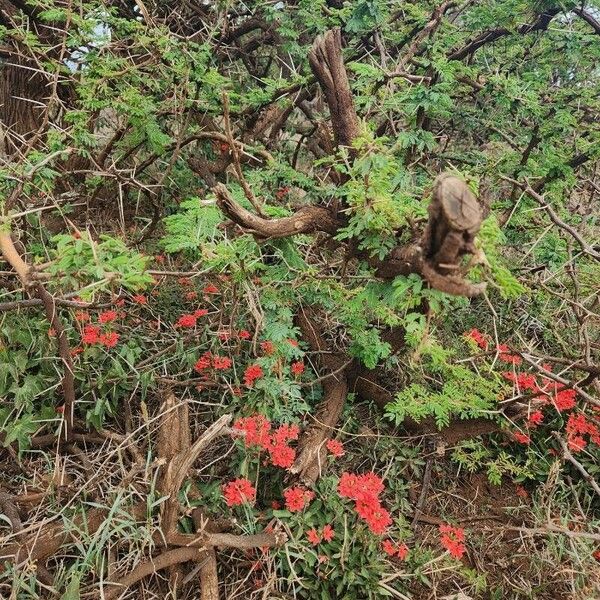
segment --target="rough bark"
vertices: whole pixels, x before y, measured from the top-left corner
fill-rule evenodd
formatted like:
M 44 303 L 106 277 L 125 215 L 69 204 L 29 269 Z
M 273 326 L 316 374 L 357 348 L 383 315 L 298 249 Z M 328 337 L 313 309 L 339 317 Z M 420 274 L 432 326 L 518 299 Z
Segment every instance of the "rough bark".
M 298 475 L 301 481 L 309 486 L 315 483 L 321 472 L 321 466 L 325 463 L 326 455 L 325 443 L 330 439 L 341 416 L 348 391 L 348 383 L 344 369 L 340 369 L 346 361 L 343 355 L 326 352 L 326 344 L 318 329 L 314 313 L 308 307 L 299 312 L 296 321 L 302 333 L 303 338 L 309 345 L 312 351 L 320 354 L 319 362 L 324 371 L 337 372 L 323 381 L 323 397 L 314 416 L 314 421 L 305 431 L 299 443 L 298 454 L 290 472 Z
M 341 33 L 339 28 L 335 28 L 317 37 L 309 53 L 309 62 L 312 70 L 324 93 L 330 113 L 335 143 L 339 146 L 351 146 L 354 139 L 358 138 L 359 130 L 359 123 L 355 108 L 346 70 L 343 62 L 342 51 Z

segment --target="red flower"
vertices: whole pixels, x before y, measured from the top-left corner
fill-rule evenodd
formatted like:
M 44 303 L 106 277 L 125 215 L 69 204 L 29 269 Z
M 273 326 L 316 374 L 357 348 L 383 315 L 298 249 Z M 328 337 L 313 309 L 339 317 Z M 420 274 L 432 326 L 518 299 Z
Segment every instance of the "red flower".
M 99 342 L 108 348 L 115 347 L 119 339 L 119 334 L 116 332 L 110 332 L 108 333 L 104 333 L 99 336 Z
M 536 427 L 542 423 L 544 418 L 543 413 L 539 410 L 537 410 L 530 414 L 530 415 L 528 419 L 528 426 L 534 428 L 532 427 Z
M 75 317 L 76 321 L 81 322 L 86 322 L 90 320 L 90 314 L 84 311 L 78 311 L 76 312 L 75 313 Z
M 255 364 L 247 367 L 244 373 L 244 382 L 246 386 L 251 387 L 257 379 L 264 375 L 263 371 L 260 365 Z
M 285 490 L 283 494 L 284 496 L 286 509 L 291 512 L 298 512 L 304 509 L 307 504 L 314 498 L 314 493 L 299 487 L 293 487 Z
M 345 453 L 342 443 L 337 440 L 331 439 L 327 441 L 326 446 L 329 452 L 335 457 L 342 457 Z
M 233 506 L 240 505 L 247 501 L 252 503 L 255 499 L 256 495 L 256 490 L 250 481 L 244 478 L 240 478 L 232 481 L 223 486 L 223 495 L 228 506 Z
M 225 357 L 215 356 L 213 359 L 213 366 L 215 369 L 222 370 L 230 368 L 232 365 L 232 361 L 229 357 Z
M 405 544 L 400 544 L 398 547 L 397 551 L 397 555 L 400 560 L 404 560 L 408 557 L 409 550 L 408 546 Z
M 142 305 L 146 305 L 148 302 L 147 297 L 144 295 L 137 294 L 139 295 L 136 295 L 132 296 L 132 301 L 137 304 Z
M 600 562 L 600 549 L 598 549 L 592 555 L 594 559 Z
M 303 362 L 299 361 L 298 362 L 294 362 L 291 366 L 291 370 L 292 374 L 296 376 L 300 376 L 304 371 L 305 370 L 305 366 Z
M 203 290 L 205 294 L 215 294 L 219 292 L 218 288 L 215 285 L 211 284 L 207 284 L 204 288 Z
M 294 347 L 298 347 L 298 342 L 295 340 L 290 338 L 287 340 L 290 345 Z
M 269 341 L 265 341 L 260 344 L 261 348 L 266 355 L 270 355 L 274 353 L 275 349 L 273 342 Z
M 355 507 L 357 513 L 367 524 L 367 525 L 372 532 L 378 535 L 382 535 L 392 523 L 391 517 L 388 511 L 380 505 L 379 500 L 365 502 L 357 501 Z
M 270 434 L 271 424 L 263 415 L 259 414 L 241 419 L 234 423 L 233 428 L 245 433 L 244 440 L 246 446 L 256 445 L 267 450 L 271 448 L 272 443 Z
M 515 365 L 520 365 L 522 362 L 522 357 L 518 355 L 511 354 L 509 350 L 510 350 L 508 346 L 504 344 L 500 344 L 497 348 L 499 353 L 498 358 L 503 362 Z
M 212 354 L 209 352 L 205 352 L 197 361 L 193 367 L 196 372 L 200 373 L 204 370 L 210 367 L 212 359 Z
M 81 337 L 82 344 L 96 344 L 99 340 L 100 332 L 100 328 L 96 326 L 92 325 L 86 325 L 84 328 L 83 333 Z
M 394 556 L 396 553 L 396 548 L 394 544 L 388 539 L 387 539 L 382 542 L 382 548 L 385 553 L 389 556 Z
M 299 433 L 299 427 L 294 424 L 290 425 L 284 424 L 279 427 L 273 434 L 273 442 L 276 444 L 283 444 L 290 440 L 294 440 L 298 439 Z
M 576 394 L 575 390 L 571 389 L 565 389 L 557 392 L 553 400 L 556 408 L 559 412 L 572 409 L 576 403 Z
M 193 316 L 196 318 L 200 318 L 204 316 L 208 315 L 208 309 L 196 309 L 198 310 L 194 311 Z
M 308 530 L 306 534 L 308 539 L 310 543 L 314 545 L 318 545 L 321 541 L 321 538 L 316 529 L 312 528 L 313 529 Z
M 288 469 L 292 466 L 296 457 L 296 451 L 288 446 L 286 445 L 278 444 L 272 447 L 269 450 L 272 465 Z
M 584 449 L 587 444 L 586 440 L 582 436 L 578 435 L 568 437 L 567 442 L 569 448 L 575 453 L 579 452 Z
M 384 489 L 383 480 L 374 473 L 370 472 L 362 475 L 357 475 L 349 473 L 343 473 L 338 484 L 338 492 L 343 497 L 347 497 L 356 501 L 369 502 L 377 499 L 379 495 Z
M 117 319 L 118 315 L 116 311 L 108 310 L 110 311 L 106 311 L 99 314 L 98 321 L 101 323 L 108 323 L 113 321 Z
M 322 533 L 322 537 L 324 541 L 329 542 L 333 539 L 335 534 L 333 529 L 331 525 L 329 524 L 328 524 L 323 527 Z
M 196 299 L 198 295 L 196 291 L 190 291 L 185 294 L 185 299 L 189 301 Z
M 520 373 L 516 374 L 512 372 L 503 372 L 502 374 L 504 378 L 517 384 L 518 388 L 522 391 L 525 390 L 538 391 L 539 389 L 535 376 L 531 374 L 527 373 Z
M 464 533 L 464 529 L 444 524 L 439 526 L 440 536 L 440 543 L 450 554 L 456 558 L 461 559 L 466 549 L 464 542 L 465 538 Z
M 188 286 L 192 283 L 191 282 L 190 278 L 187 277 L 183 277 L 178 279 L 178 283 L 182 286 Z
M 482 350 L 487 350 L 488 346 L 488 341 L 485 335 L 477 329 L 473 329 L 465 334 L 468 338 L 472 339 Z
M 271 502 L 271 508 L 274 510 L 280 510 L 281 508 L 281 503 L 278 501 L 275 500 Z
M 251 335 L 249 331 L 245 330 L 240 330 L 238 333 L 238 337 L 243 340 L 245 340 L 250 339 Z
M 179 319 L 176 324 L 177 326 L 182 327 L 190 328 L 195 326 L 197 318 L 194 314 L 183 314 Z
M 521 432 L 514 432 L 513 435 L 514 439 L 518 442 L 523 444 L 528 445 L 531 443 L 531 438 L 527 435 Z

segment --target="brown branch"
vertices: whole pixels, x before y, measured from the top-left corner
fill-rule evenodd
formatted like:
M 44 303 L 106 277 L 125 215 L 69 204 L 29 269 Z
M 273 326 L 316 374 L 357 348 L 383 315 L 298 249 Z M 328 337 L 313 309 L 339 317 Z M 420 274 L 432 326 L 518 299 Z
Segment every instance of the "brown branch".
M 41 301 L 50 326 L 54 331 L 58 346 L 59 354 L 63 363 L 63 375 L 61 384 L 64 401 L 65 428 L 64 435 L 67 441 L 73 428 L 75 398 L 74 375 L 71 351 L 67 336 L 57 312 L 54 298 L 40 282 L 33 282 L 33 271 L 21 257 L 14 244 L 10 232 L 0 232 L 0 251 L 5 260 L 12 266 L 21 280 L 25 288 L 34 290 Z
M 204 548 L 205 547 L 220 547 L 247 550 L 257 548 L 278 547 L 284 544 L 287 540 L 287 535 L 283 532 L 269 533 L 265 532 L 257 534 L 245 535 L 238 535 L 226 533 L 212 533 L 204 531 L 197 534 L 183 534 L 176 531 L 171 531 L 166 537 L 167 544 L 176 546 Z
M 147 576 L 169 567 L 194 560 L 198 561 L 205 558 L 206 552 L 202 549 L 190 547 L 181 547 L 172 550 L 168 550 L 156 557 L 150 559 L 139 564 L 127 575 L 117 582 L 107 582 L 106 586 L 111 586 L 111 589 L 103 589 L 103 598 L 106 600 L 111 600 L 118 597 L 129 587 Z
M 323 381 L 323 397 L 319 404 L 312 424 L 305 430 L 298 446 L 298 455 L 290 470 L 293 474 L 297 474 L 306 485 L 313 485 L 319 477 L 326 458 L 325 444 L 330 437 L 341 416 L 348 392 L 348 383 L 346 374 L 343 367 L 348 364 L 343 355 L 323 353 L 326 348 L 326 344 L 318 329 L 314 314 L 307 308 L 303 308 L 295 319 L 304 337 L 313 351 L 320 353 L 320 361 L 323 367 L 330 371 L 327 379 Z
M 223 184 L 219 183 L 213 188 L 219 208 L 233 221 L 257 237 L 262 239 L 275 238 L 281 238 L 303 233 L 313 233 L 317 231 L 323 231 L 333 235 L 341 224 L 332 217 L 331 213 L 325 207 L 309 206 L 301 208 L 291 216 L 277 219 L 268 219 L 255 215 L 237 203 Z
M 359 121 L 354 107 L 353 98 L 342 56 L 341 33 L 339 28 L 335 28 L 319 36 L 315 40 L 308 56 L 311 68 L 324 93 L 329 108 L 334 135 L 336 145 L 351 147 L 353 140 L 359 136 Z
M 578 8 L 573 8 L 572 12 L 577 15 L 590 25 L 594 30 L 597 35 L 600 35 L 600 23 L 593 15 L 586 11 L 582 9 Z
M 451 53 L 447 56 L 448 60 L 461 60 L 473 54 L 481 47 L 513 33 L 512 31 L 506 28 L 497 28 L 484 32 L 468 43 L 462 48 Z M 533 32 L 546 30 L 554 17 L 561 12 L 561 8 L 552 8 L 539 15 L 532 23 L 521 25 L 516 31 L 518 34 L 523 35 Z

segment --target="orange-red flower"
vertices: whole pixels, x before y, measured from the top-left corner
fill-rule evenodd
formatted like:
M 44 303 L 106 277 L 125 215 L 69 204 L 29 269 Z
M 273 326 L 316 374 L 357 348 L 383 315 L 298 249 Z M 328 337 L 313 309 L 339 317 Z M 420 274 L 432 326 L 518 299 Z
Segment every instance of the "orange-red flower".
M 244 382 L 246 386 L 251 387 L 255 381 L 264 375 L 262 368 L 257 364 L 252 364 L 254 365 L 249 365 L 246 369 L 244 373 Z
M 321 541 L 321 537 L 318 533 L 316 529 L 312 528 L 306 532 L 306 535 L 310 543 L 314 545 L 318 545 Z
M 327 450 L 335 457 L 339 457 L 344 456 L 345 452 L 343 448 L 343 444 L 337 440 L 329 439 L 326 444 Z
M 254 502 L 256 495 L 256 490 L 250 481 L 244 478 L 240 478 L 232 481 L 223 486 L 223 495 L 228 506 L 234 506 L 243 504 L 245 502 Z
M 440 537 L 440 544 L 454 557 L 460 559 L 466 550 L 464 542 L 465 538 L 464 529 L 444 524 L 439 525 Z
M 116 311 L 108 310 L 110 311 L 105 311 L 99 314 L 98 321 L 103 324 L 111 322 L 117 319 L 118 315 Z
M 195 326 L 197 318 L 194 314 L 183 314 L 178 320 L 176 324 L 177 326 L 182 327 L 190 328 Z
M 304 372 L 305 368 L 305 366 L 303 362 L 299 361 L 292 363 L 290 368 L 293 375 L 298 376 L 299 376 Z
M 329 542 L 334 538 L 335 533 L 332 526 L 330 524 L 326 524 L 323 528 L 322 533 L 322 537 L 324 541 Z
M 304 509 L 307 504 L 314 498 L 314 493 L 310 491 L 297 486 L 285 490 L 283 494 L 284 496 L 286 509 L 291 512 L 298 512 Z

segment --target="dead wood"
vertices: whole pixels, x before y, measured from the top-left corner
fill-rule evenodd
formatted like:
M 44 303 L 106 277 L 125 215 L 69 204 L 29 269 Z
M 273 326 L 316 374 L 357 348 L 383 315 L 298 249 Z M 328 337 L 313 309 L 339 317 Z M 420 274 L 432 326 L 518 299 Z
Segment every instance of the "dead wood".
M 166 551 L 156 557 L 151 558 L 139 564 L 134 570 L 117 582 L 107 583 L 106 586 L 112 586 L 108 589 L 104 589 L 102 595 L 105 600 L 110 600 L 119 597 L 127 588 L 148 576 L 166 568 L 194 560 L 196 561 L 204 559 L 207 552 L 201 548 L 185 547 L 178 548 Z
M 335 28 L 319 36 L 315 40 L 308 56 L 311 68 L 325 96 L 330 112 L 330 116 L 336 145 L 351 147 L 352 143 L 359 135 L 359 123 L 342 55 L 341 32 L 339 28 Z

